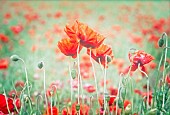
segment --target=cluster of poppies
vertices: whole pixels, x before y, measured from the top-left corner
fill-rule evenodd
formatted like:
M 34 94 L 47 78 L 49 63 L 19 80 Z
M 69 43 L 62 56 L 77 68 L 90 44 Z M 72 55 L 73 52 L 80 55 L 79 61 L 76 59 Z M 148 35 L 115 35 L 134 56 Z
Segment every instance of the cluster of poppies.
M 17 110 L 19 110 L 21 106 L 20 99 L 19 98 L 15 99 L 10 98 L 6 97 L 4 96 L 6 95 L 0 94 L 0 115 L 3 115 L 14 112 L 15 113 L 17 113 L 16 109 Z
M 107 45 L 103 44 L 105 37 L 96 32 L 87 25 L 78 21 L 77 21 L 71 26 L 67 25 L 64 29 L 69 38 L 65 38 L 61 40 L 58 42 L 58 46 L 62 53 L 66 55 L 67 56 L 72 56 L 72 58 L 76 58 L 78 53 L 80 52 L 83 47 L 86 47 L 87 49 L 87 54 L 91 56 L 94 60 L 98 62 L 100 61 L 103 66 L 106 67 L 106 64 L 109 63 L 113 57 L 113 54 L 111 49 L 112 48 Z M 106 62 L 107 60 L 107 63 Z

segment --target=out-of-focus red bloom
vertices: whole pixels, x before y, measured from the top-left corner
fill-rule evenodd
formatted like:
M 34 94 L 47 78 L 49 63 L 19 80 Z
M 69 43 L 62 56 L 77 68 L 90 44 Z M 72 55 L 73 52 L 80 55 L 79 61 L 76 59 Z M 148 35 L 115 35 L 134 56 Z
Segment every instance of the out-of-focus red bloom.
M 22 81 L 17 81 L 15 84 L 16 89 L 18 87 L 24 87 L 25 83 Z
M 21 25 L 17 25 L 15 26 L 11 26 L 11 28 L 10 28 L 13 33 L 17 35 L 18 34 L 22 31 L 23 31 L 23 26 Z
M 66 38 L 62 39 L 62 40 L 58 42 L 58 48 L 59 48 L 61 52 L 67 56 L 72 56 L 72 58 L 76 58 L 77 57 L 77 53 L 78 43 L 71 43 L 69 38 Z M 82 46 L 79 46 L 79 53 L 82 48 Z
M 113 58 L 114 57 L 112 52 L 111 47 L 107 46 L 109 45 L 102 44 L 102 45 L 95 49 L 91 49 L 91 56 L 95 61 L 99 63 L 99 58 L 101 63 L 104 67 L 108 67 L 106 65 L 106 55 L 107 57 L 107 63 L 108 65 L 109 61 L 110 63 Z M 90 49 L 88 49 L 87 52 L 88 55 L 90 55 Z
M 9 64 L 8 60 L 6 59 L 0 59 L 0 70 L 3 69 L 7 69 Z
M 115 95 L 116 96 L 118 92 L 118 89 L 114 88 L 112 86 L 110 87 L 109 88 L 110 95 Z
M 102 43 L 104 41 L 105 37 L 99 34 L 87 26 L 86 24 L 76 21 L 73 25 L 74 26 L 69 26 L 67 25 L 65 29 L 64 29 L 66 33 L 70 38 L 70 41 L 74 43 L 75 42 L 80 42 L 81 45 L 88 48 L 95 48 L 99 47 Z
M 7 105 L 9 107 L 9 111 L 12 112 L 16 111 L 15 110 L 14 102 L 16 106 L 19 110 L 20 108 L 20 104 L 21 106 L 20 101 L 21 100 L 17 99 L 14 101 L 10 98 L 6 97 L 6 98 L 5 100 L 5 96 L 1 94 L 0 95 L 0 111 L 5 114 L 6 114 L 10 113 L 8 111 Z M 6 100 L 7 98 L 7 102 L 6 104 Z
M 31 13 L 29 14 L 25 14 L 25 16 L 24 16 L 27 21 L 30 22 L 36 20 L 38 20 L 39 16 L 39 15 L 35 13 Z
M 67 111 L 66 107 L 64 110 L 63 108 L 62 115 L 72 115 L 70 114 L 75 115 L 77 115 L 76 107 L 77 103 L 73 103 L 72 106 L 71 110 L 73 111 Z M 89 115 L 89 113 L 90 107 L 84 104 L 85 105 L 81 104 L 80 105 L 80 115 Z
M 0 40 L 5 43 L 7 43 L 9 40 L 8 36 L 4 35 L 5 34 L 0 33 Z
M 4 16 L 5 19 L 10 19 L 12 17 L 11 13 L 6 13 Z
M 152 55 L 148 54 L 143 51 L 137 50 L 139 51 L 137 51 L 133 54 L 129 53 L 128 57 L 129 55 L 129 59 L 132 64 L 131 71 L 135 71 L 138 67 L 139 63 L 141 68 L 142 67 L 146 64 L 147 64 L 153 60 L 154 60 L 154 57 Z
M 55 95 L 56 91 L 62 89 L 63 87 L 63 83 L 61 81 L 57 80 L 57 81 L 51 83 L 51 84 L 47 90 L 46 92 L 47 96 L 51 96 Z
M 85 86 L 84 84 L 84 88 L 87 92 L 92 93 L 96 91 L 96 90 L 94 86 L 90 84 L 86 84 Z
M 168 74 L 166 77 L 166 81 L 170 86 L 170 76 Z
M 163 28 L 165 23 L 165 19 L 162 18 L 158 20 L 153 24 L 153 28 L 159 32 L 162 33 L 164 28 Z
M 53 106 L 52 109 L 49 105 L 49 108 L 48 106 L 44 114 L 45 115 L 59 115 L 59 111 L 57 107 Z
M 109 98 L 108 105 L 111 106 L 114 104 L 114 100 L 116 99 L 116 96 L 112 95 L 109 95 Z M 105 97 L 101 96 L 100 96 L 98 100 L 101 107 L 103 107 L 104 103 L 104 99 L 103 98 Z
M 147 92 L 143 92 L 137 89 L 135 89 L 134 92 L 139 95 L 143 97 L 141 98 L 147 97 Z M 152 99 L 152 92 L 150 90 L 149 95 L 149 102 L 148 102 L 150 106 Z M 147 101 L 147 98 L 145 98 L 145 101 Z
M 54 17 L 56 18 L 60 18 L 62 16 L 62 12 L 60 11 L 59 11 L 55 13 Z

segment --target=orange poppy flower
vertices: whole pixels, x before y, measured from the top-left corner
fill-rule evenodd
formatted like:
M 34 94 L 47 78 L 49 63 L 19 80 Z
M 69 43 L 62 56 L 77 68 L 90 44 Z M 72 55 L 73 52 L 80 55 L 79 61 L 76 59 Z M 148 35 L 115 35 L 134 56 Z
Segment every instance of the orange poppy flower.
M 57 107 L 53 106 L 52 108 L 50 107 L 47 108 L 44 115 L 59 115 L 59 111 Z
M 70 38 L 71 40 L 69 41 L 74 42 L 76 41 L 80 42 L 81 45 L 88 48 L 96 48 L 100 46 L 104 40 L 105 38 L 104 36 L 99 34 L 85 24 L 77 21 L 72 25 L 74 26 L 69 26 L 67 25 L 65 29 L 64 29 L 66 33 Z
M 58 46 L 61 52 L 67 56 L 72 56 L 72 58 L 76 58 L 77 57 L 77 53 L 78 43 L 71 43 L 69 38 L 66 38 L 62 39 L 62 40 L 58 42 Z M 79 53 L 82 48 L 82 46 L 79 47 Z
M 135 71 L 138 67 L 139 63 L 140 65 L 140 67 L 144 68 L 142 67 L 146 64 L 147 64 L 153 60 L 154 60 L 154 57 L 152 55 L 148 54 L 143 51 L 137 50 L 139 51 L 137 51 L 132 55 L 133 54 L 129 53 L 129 59 L 132 64 L 131 71 Z
M 91 49 L 91 56 L 95 61 L 99 63 L 99 58 L 101 63 L 104 67 L 108 67 L 106 65 L 106 59 L 105 59 L 107 55 L 107 64 L 110 62 L 113 57 L 114 57 L 111 49 L 108 45 L 102 44 L 102 45 L 95 49 Z M 87 52 L 88 55 L 90 55 L 90 49 L 88 49 Z
M 71 108 L 70 109 L 69 107 L 68 112 L 66 108 L 64 110 L 63 108 L 62 115 L 77 115 L 76 107 L 77 103 L 73 103 Z M 89 113 L 90 107 L 85 104 L 80 104 L 80 115 L 89 115 Z M 71 112 L 70 110 L 71 109 Z

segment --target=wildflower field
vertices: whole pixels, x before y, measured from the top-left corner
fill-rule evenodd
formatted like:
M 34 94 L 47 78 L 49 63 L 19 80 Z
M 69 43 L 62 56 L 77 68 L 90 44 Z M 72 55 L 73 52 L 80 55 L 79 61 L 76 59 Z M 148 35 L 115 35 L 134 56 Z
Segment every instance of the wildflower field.
M 170 115 L 170 1 L 91 1 L 17 1 L 1 0 L 0 3 L 0 115 Z

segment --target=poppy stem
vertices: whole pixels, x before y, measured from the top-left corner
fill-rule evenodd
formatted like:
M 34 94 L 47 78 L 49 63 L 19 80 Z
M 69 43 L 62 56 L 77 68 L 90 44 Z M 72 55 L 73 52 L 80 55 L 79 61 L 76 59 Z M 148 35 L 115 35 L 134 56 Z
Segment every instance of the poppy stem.
M 39 104 L 40 100 L 39 102 L 40 98 L 43 100 L 43 98 L 40 94 L 37 96 L 36 107 L 37 105 L 37 110 L 41 115 L 41 111 L 39 109 Z
M 19 111 L 16 105 L 16 103 L 14 103 L 15 108 L 17 112 L 18 114 L 19 112 Z M 14 85 L 13 81 L 12 80 L 12 84 L 15 91 L 17 94 L 17 91 Z M 14 99 L 15 101 L 16 98 L 16 93 Z
M 44 87 L 44 90 L 45 102 L 46 107 L 48 107 L 48 102 L 46 92 L 46 72 L 44 64 L 45 66 L 45 64 L 42 60 L 43 68 L 43 77 L 44 85 L 43 83 Z M 48 113 L 48 108 L 47 110 L 47 115 Z
M 149 108 L 149 78 L 147 74 L 143 71 L 140 69 L 140 64 L 138 64 L 138 68 L 141 73 L 145 74 L 145 75 L 147 78 L 147 111 Z
M 105 66 L 104 71 L 105 69 L 104 74 L 104 115 L 105 115 L 105 110 L 106 112 L 107 105 L 105 97 L 106 91 L 106 82 L 107 70 L 106 72 L 107 64 L 107 54 L 105 57 Z
M 3 89 L 5 97 L 5 99 L 7 107 L 8 113 L 10 114 L 9 106 L 8 103 L 6 93 L 4 87 Z
M 92 51 L 90 47 L 90 60 L 92 65 L 93 73 L 93 74 L 95 81 L 96 90 L 97 100 L 99 99 L 98 92 L 98 86 L 96 76 L 94 65 L 92 59 L 91 55 Z M 99 103 L 98 101 L 98 106 L 100 109 Z
M 78 71 L 78 104 L 80 104 L 80 91 L 79 93 L 80 89 L 80 85 L 81 85 L 81 89 L 82 93 L 81 91 L 82 95 L 82 103 L 83 101 L 83 93 L 82 82 L 80 70 L 80 64 L 79 53 L 80 45 L 79 43 L 77 50 L 77 57 Z M 79 111 L 78 110 L 79 114 L 80 115 L 80 110 Z
M 53 115 L 52 104 L 52 95 L 50 99 L 51 99 L 51 105 L 50 103 L 51 106 L 51 110 L 50 108 L 51 112 L 51 115 Z
M 72 82 L 72 78 L 71 73 L 70 62 L 69 65 L 69 69 L 70 81 L 71 93 L 71 104 L 72 106 L 73 95 L 72 97 L 73 93 Z M 72 113 L 71 111 L 71 115 L 72 115 Z M 72 111 L 72 107 L 71 110 Z
M 165 67 L 167 55 L 168 47 L 168 38 L 166 33 L 164 32 L 162 36 L 163 39 L 164 35 L 166 40 L 165 41 L 165 52 L 164 59 L 164 63 L 163 68 L 164 66 L 163 75 L 163 91 L 165 87 Z M 165 98 L 165 94 L 163 92 L 163 100 L 162 107 L 164 110 Z M 162 115 L 162 112 L 161 113 Z
M 118 111 L 118 100 L 120 96 L 119 97 L 120 94 L 119 90 L 120 92 L 120 87 L 121 81 L 120 83 L 121 79 L 119 82 L 118 91 L 116 98 L 116 115 L 117 115 Z M 121 73 L 120 76 L 122 75 Z

